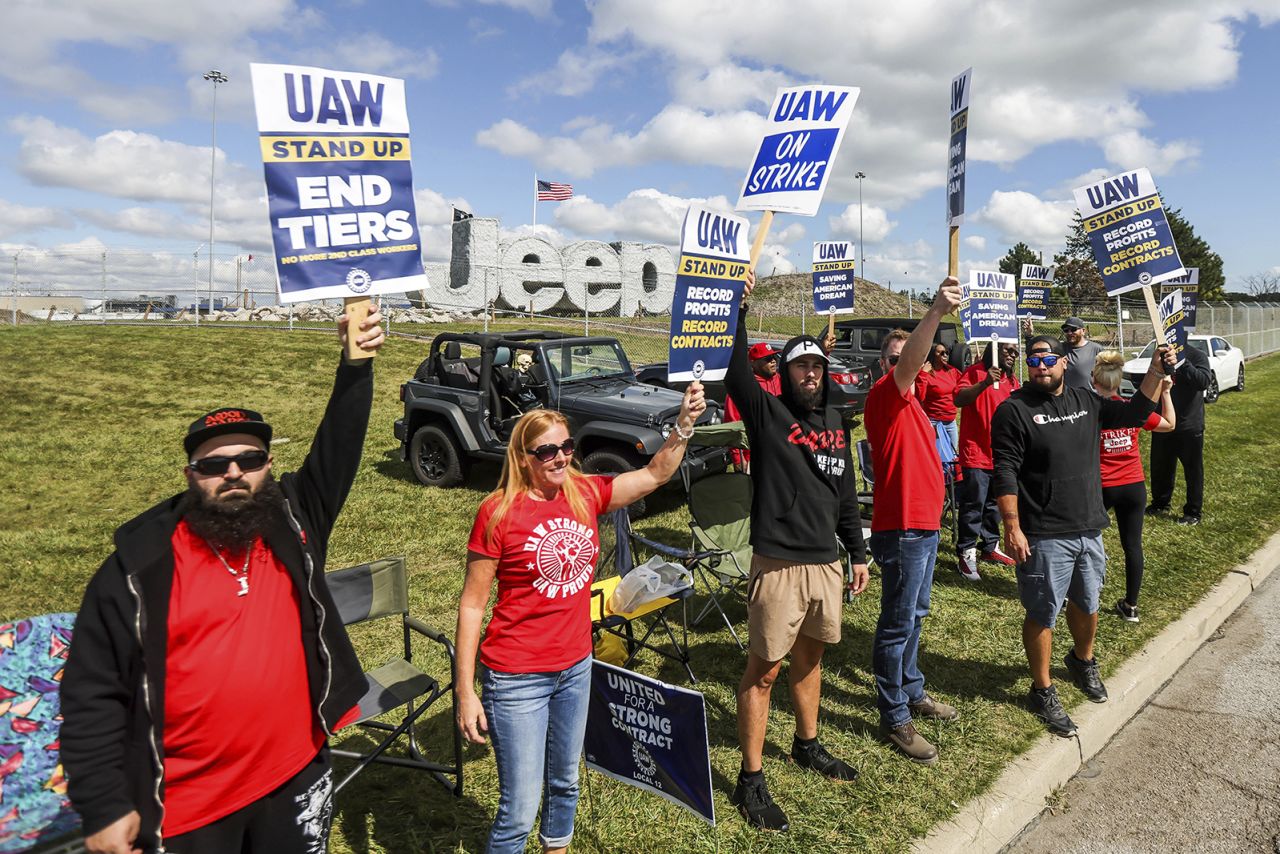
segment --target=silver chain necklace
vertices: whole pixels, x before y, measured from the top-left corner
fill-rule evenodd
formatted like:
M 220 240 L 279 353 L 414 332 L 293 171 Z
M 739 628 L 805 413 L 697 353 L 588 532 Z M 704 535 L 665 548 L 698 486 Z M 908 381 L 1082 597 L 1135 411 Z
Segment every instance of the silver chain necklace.
M 206 540 L 207 544 L 224 567 L 239 584 L 238 597 L 246 596 L 249 591 L 247 573 L 252 555 L 252 543 L 246 550 L 245 562 L 239 571 L 233 569 L 217 548 L 211 543 Z

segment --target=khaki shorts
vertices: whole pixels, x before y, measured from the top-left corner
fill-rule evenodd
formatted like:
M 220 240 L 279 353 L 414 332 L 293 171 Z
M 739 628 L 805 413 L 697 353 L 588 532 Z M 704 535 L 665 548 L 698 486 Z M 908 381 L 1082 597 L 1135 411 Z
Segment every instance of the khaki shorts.
M 843 603 L 844 576 L 839 563 L 819 564 L 799 564 L 755 554 L 750 567 L 747 598 L 750 651 L 765 661 L 779 661 L 788 654 L 800 634 L 828 644 L 839 643 L 841 636 L 841 614 Z

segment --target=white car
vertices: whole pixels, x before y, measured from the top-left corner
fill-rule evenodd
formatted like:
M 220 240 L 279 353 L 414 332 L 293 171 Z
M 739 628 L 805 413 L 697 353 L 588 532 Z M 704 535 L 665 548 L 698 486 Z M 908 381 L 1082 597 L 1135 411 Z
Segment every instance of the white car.
M 1244 354 L 1240 349 L 1231 345 L 1222 336 L 1198 335 L 1188 335 L 1188 345 L 1208 355 L 1212 373 L 1211 383 L 1205 393 L 1205 402 L 1211 403 L 1217 400 L 1220 391 L 1232 389 L 1243 391 L 1245 387 Z M 1121 395 L 1127 397 L 1133 394 L 1149 367 L 1155 344 L 1154 340 L 1124 365 L 1124 374 L 1121 386 Z

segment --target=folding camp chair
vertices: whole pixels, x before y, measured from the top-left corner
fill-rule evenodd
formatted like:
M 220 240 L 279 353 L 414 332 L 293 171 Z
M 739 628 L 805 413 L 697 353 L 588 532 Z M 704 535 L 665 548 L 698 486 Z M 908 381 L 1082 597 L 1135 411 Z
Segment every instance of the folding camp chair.
M 748 475 L 730 471 L 709 476 L 687 484 L 688 505 L 691 516 L 692 545 L 689 565 L 695 576 L 706 588 L 708 600 L 693 622 L 696 627 L 712 610 L 718 611 L 740 650 L 745 648 L 724 608 L 726 598 L 736 596 L 744 596 L 751 563 L 750 527 L 752 483 Z
M 616 574 L 593 582 L 591 590 L 591 617 L 594 630 L 608 633 L 625 640 L 628 656 L 621 666 L 628 668 L 642 649 L 647 649 L 681 664 L 694 684 L 698 681 L 689 664 L 687 601 L 693 590 L 689 588 L 644 604 L 629 612 L 615 612 L 609 608 L 609 600 L 621 579 L 635 567 L 634 546 L 639 544 L 669 559 L 683 563 L 690 557 L 690 553 L 640 536 L 632 531 L 627 508 L 621 508 L 610 514 L 615 533 L 612 561 Z M 668 618 L 669 612 L 678 605 L 680 626 L 679 639 Z M 602 555 L 598 568 L 605 566 L 607 555 Z M 669 649 L 660 644 L 664 635 Z M 660 633 L 654 643 L 649 641 L 656 633 Z M 643 632 L 637 639 L 637 625 Z
M 325 578 L 344 625 L 348 626 L 387 617 L 400 616 L 403 633 L 404 650 L 402 656 L 365 673 L 366 690 L 360 701 L 356 725 L 387 735 L 371 749 L 362 753 L 349 750 L 332 749 L 332 755 L 358 760 L 356 766 L 334 786 L 334 792 L 339 791 L 372 762 L 425 770 L 458 797 L 463 793 L 462 738 L 452 719 L 456 716 L 456 695 L 452 679 L 455 668 L 455 650 L 448 637 L 409 615 L 405 558 L 395 556 L 326 574 Z M 448 723 L 453 742 L 453 764 L 429 761 L 419 748 L 413 727 L 426 710 L 447 692 L 452 696 L 453 712 Z M 423 671 L 412 662 L 412 632 L 441 644 L 449 662 L 449 679 L 445 685 Z M 386 755 L 386 750 L 403 735 L 407 735 L 407 757 Z M 399 724 L 374 719 L 403 707 L 405 711 Z

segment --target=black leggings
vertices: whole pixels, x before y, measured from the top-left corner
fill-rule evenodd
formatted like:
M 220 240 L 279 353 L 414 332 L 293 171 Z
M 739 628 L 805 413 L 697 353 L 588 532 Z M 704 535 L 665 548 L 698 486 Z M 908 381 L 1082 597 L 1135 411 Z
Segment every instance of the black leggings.
M 1126 600 L 1132 605 L 1137 606 L 1144 569 L 1144 560 L 1142 544 L 1142 535 L 1146 497 L 1145 483 L 1141 481 L 1135 483 L 1102 488 L 1104 507 L 1108 510 L 1114 510 L 1120 539 L 1125 559 Z

